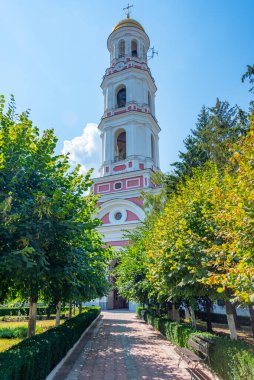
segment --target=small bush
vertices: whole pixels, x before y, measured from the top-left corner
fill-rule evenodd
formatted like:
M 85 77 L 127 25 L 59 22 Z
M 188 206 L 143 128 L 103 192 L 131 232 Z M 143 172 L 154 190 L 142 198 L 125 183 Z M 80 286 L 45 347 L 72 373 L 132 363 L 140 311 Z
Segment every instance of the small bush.
M 141 319 L 142 317 L 142 312 L 146 310 L 144 307 L 138 306 L 136 309 L 136 313 Z
M 144 312 L 146 313 L 138 311 L 138 315 L 144 319 L 148 323 L 163 334 L 166 338 L 176 345 L 182 347 L 188 347 L 188 342 L 192 335 L 197 335 L 209 337 L 214 342 L 213 347 L 210 352 L 209 363 L 213 371 L 224 380 L 254 380 L 254 347 L 240 340 L 238 341 L 233 341 L 226 337 L 221 337 L 203 332 L 201 332 L 186 324 L 171 321 L 167 319 L 158 317 L 153 313 L 147 310 Z
M 56 365 L 66 354 L 67 352 L 79 338 L 83 332 L 100 313 L 100 309 L 97 307 L 90 307 L 85 309 L 83 313 L 67 321 L 58 327 L 49 330 L 43 333 L 23 341 L 4 352 L 0 353 L 0 380 L 43 380 Z
M 25 338 L 27 335 L 27 328 L 25 327 L 13 327 L 15 328 L 10 327 L 6 327 L 4 328 L 0 328 L 0 338 L 3 339 L 8 339 L 21 338 Z

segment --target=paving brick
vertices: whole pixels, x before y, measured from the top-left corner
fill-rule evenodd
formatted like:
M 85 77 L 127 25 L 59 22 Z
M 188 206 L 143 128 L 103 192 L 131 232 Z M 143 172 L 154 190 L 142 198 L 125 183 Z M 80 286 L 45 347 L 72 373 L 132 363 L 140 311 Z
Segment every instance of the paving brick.
M 86 379 L 93 380 L 148 380 L 152 379 L 157 380 L 190 380 L 190 375 L 186 369 L 183 361 L 178 369 L 178 355 L 174 352 L 174 347 L 148 325 L 138 319 L 134 313 L 122 311 L 108 311 L 102 313 L 102 317 L 78 346 L 71 356 L 63 365 L 55 376 L 53 380 L 82 380 Z

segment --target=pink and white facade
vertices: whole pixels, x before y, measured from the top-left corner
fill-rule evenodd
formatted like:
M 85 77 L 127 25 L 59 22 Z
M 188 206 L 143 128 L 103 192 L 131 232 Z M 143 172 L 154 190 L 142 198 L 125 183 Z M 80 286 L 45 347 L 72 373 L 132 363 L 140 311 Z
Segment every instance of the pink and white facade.
M 140 24 L 136 21 L 127 17 L 118 23 L 108 38 L 107 45 L 110 55 L 110 66 L 106 71 L 101 84 L 104 98 L 104 112 L 100 123 L 98 127 L 101 133 L 102 147 L 102 161 L 100 169 L 100 177 L 94 180 L 94 193 L 100 195 L 98 216 L 103 223 L 98 229 L 104 236 L 104 241 L 118 250 L 129 242 L 123 238 L 123 230 L 133 230 L 145 217 L 142 201 L 140 197 L 140 191 L 158 192 L 151 180 L 151 176 L 154 171 L 159 170 L 159 147 L 158 143 L 160 128 L 155 116 L 155 94 L 157 89 L 149 68 L 147 64 L 147 55 L 150 44 L 149 38 Z M 118 296 L 112 293 L 107 299 L 100 300 L 101 306 L 105 308 L 113 308 L 119 306 L 113 298 Z

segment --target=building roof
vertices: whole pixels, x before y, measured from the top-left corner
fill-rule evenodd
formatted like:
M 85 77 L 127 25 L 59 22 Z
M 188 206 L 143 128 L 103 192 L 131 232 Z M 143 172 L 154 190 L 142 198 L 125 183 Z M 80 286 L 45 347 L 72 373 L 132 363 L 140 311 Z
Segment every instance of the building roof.
M 141 24 L 137 21 L 133 19 L 127 17 L 119 22 L 118 23 L 113 29 L 112 32 L 113 32 L 119 29 L 119 28 L 126 27 L 135 27 L 145 32 L 145 31 Z

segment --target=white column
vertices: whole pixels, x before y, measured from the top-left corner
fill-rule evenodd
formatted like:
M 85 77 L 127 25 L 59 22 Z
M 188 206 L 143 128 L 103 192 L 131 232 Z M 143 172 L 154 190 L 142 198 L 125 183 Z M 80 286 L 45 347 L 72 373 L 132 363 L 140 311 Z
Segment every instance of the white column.
M 134 131 L 133 125 L 131 125 L 129 124 L 126 128 L 126 149 L 127 157 L 134 155 L 135 150 L 135 146 Z
M 115 104 L 114 103 L 114 96 L 113 85 L 109 85 L 108 88 L 108 108 L 114 108 Z
M 112 144 L 113 134 L 111 129 L 106 129 L 104 133 L 104 137 L 105 151 L 105 160 L 107 161 L 111 161 L 113 159 L 112 148 Z
M 155 145 L 156 161 L 156 165 L 159 169 L 160 164 L 159 159 L 159 137 L 158 134 L 155 138 Z
M 125 40 L 126 48 L 126 56 L 131 56 L 131 43 L 130 38 L 128 38 Z
M 105 137 L 103 132 L 100 136 L 101 137 L 102 145 L 102 165 L 105 160 Z

